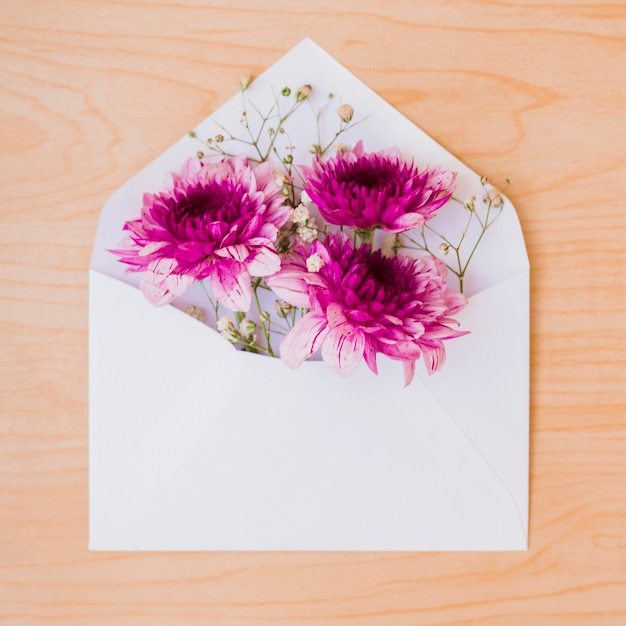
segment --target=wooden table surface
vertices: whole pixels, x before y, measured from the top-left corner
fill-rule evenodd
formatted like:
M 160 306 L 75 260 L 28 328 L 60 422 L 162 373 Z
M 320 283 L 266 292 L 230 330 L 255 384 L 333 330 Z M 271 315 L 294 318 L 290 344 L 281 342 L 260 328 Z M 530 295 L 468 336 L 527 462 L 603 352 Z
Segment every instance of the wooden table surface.
M 157 624 L 234 626 L 256 624 L 548 626 L 626 625 L 626 4 L 593 2 L 336 0 L 314 2 L 193 0 L 0 0 L 0 191 L 0 405 L 0 624 L 119 625 Z M 521 218 L 531 262 L 531 477 L 530 550 L 526 553 L 259 553 L 90 553 L 87 549 L 87 270 L 100 207 L 113 190 L 234 93 L 241 73 L 258 73 L 307 35 L 314 39 L 381 95 L 469 165 L 493 180 L 512 179 L 509 195 Z

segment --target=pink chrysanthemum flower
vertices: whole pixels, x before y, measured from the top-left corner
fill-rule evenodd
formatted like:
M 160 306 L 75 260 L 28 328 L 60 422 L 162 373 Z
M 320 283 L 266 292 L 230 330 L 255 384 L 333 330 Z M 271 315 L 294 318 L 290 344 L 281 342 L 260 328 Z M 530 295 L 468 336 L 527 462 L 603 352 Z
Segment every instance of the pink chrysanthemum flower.
M 445 358 L 444 340 L 467 334 L 449 327 L 459 325 L 451 316 L 465 306 L 466 300 L 463 295 L 445 287 L 446 268 L 440 260 L 430 256 L 414 259 L 406 256 L 384 257 L 379 250 L 371 252 L 369 244 L 354 248 L 349 238 L 341 232 L 327 237 L 324 242 L 316 242 L 304 252 L 305 258 L 288 260 L 278 273 L 266 280 L 276 294 L 294 306 L 312 308 L 286 336 L 280 347 L 281 358 L 291 368 L 297 368 L 320 347 L 323 359 L 331 369 L 343 376 L 350 375 L 363 357 L 372 372 L 377 373 L 376 354 L 381 353 L 404 364 L 405 383 L 409 384 L 413 378 L 416 360 L 423 354 L 427 372 L 432 373 L 442 368 Z M 307 259 L 315 256 L 314 271 L 307 270 Z
M 323 217 L 330 223 L 361 230 L 380 228 L 391 233 L 400 233 L 420 226 L 434 215 L 437 210 L 450 199 L 454 189 L 456 173 L 435 168 L 427 169 L 421 172 L 413 164 L 403 160 L 397 147 L 370 153 L 364 153 L 362 140 L 351 150 L 338 152 L 336 156 L 324 161 L 318 157 L 314 159 L 312 167 L 304 167 L 307 194 L 317 205 Z
M 280 261 L 274 245 L 279 229 L 289 218 L 291 210 L 285 203 L 269 161 L 253 169 L 244 156 L 226 158 L 219 163 L 205 164 L 196 159 L 187 159 L 180 174 L 171 174 L 164 190 L 154 194 L 145 194 L 140 218 L 126 223 L 124 229 L 130 234 L 114 252 L 122 262 L 130 266 L 128 272 L 146 272 L 141 280 L 141 290 L 154 305 L 164 305 L 183 293 L 196 280 L 210 279 L 212 291 L 219 302 L 231 310 L 248 311 L 251 303 L 251 276 L 267 276 L 279 270 Z

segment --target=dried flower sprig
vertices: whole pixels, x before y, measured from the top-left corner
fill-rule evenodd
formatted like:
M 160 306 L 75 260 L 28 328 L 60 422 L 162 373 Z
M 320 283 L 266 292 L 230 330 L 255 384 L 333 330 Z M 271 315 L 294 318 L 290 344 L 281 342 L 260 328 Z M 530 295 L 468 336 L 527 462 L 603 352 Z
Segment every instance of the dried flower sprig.
M 510 184 L 509 179 L 505 179 L 502 190 L 490 184 L 487 177 L 483 176 L 480 180 L 483 191 L 481 198 L 472 197 L 464 201 L 451 197 L 453 201 L 467 212 L 467 221 L 457 241 L 453 242 L 449 236 L 436 230 L 431 223 L 425 223 L 420 228 L 418 238 L 405 232 L 395 235 L 392 247 L 393 253 L 397 254 L 401 249 L 412 249 L 428 253 L 433 256 L 438 256 L 443 259 L 448 270 L 457 277 L 459 284 L 459 290 L 462 294 L 464 290 L 464 281 L 471 261 L 486 232 L 493 224 L 502 212 L 504 205 L 504 199 L 503 194 Z M 440 242 L 437 251 L 432 248 L 428 241 L 427 233 L 432 233 Z M 471 242 L 468 238 L 473 222 L 478 224 L 479 229 L 476 237 Z M 453 261 L 445 259 L 451 254 Z

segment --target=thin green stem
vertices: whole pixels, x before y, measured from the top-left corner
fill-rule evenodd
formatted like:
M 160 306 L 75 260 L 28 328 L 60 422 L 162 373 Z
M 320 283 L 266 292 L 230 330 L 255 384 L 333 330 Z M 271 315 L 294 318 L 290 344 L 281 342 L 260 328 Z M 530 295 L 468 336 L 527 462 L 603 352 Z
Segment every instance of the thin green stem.
M 274 354 L 271 345 L 270 333 L 267 325 L 264 319 L 264 313 L 261 306 L 258 294 L 258 288 L 262 278 L 258 278 L 253 285 L 253 292 L 255 301 L 259 315 L 259 319 L 267 347 L 267 350 L 270 356 L 274 356 Z

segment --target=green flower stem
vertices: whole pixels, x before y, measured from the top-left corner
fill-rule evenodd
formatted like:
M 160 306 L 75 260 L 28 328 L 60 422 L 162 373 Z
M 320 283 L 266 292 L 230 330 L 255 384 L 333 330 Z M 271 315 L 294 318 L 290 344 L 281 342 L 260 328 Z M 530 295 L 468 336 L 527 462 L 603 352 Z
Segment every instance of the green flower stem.
M 215 320 L 217 324 L 219 317 L 219 308 L 220 304 L 219 301 L 213 301 L 203 281 L 200 281 L 200 285 L 211 305 L 213 309 L 215 317 Z
M 265 321 L 258 294 L 258 288 L 260 284 L 262 279 L 258 278 L 253 285 L 253 292 L 255 301 L 259 315 L 259 319 L 267 347 L 267 351 L 270 356 L 275 356 L 275 355 L 272 349 L 269 329 Z

